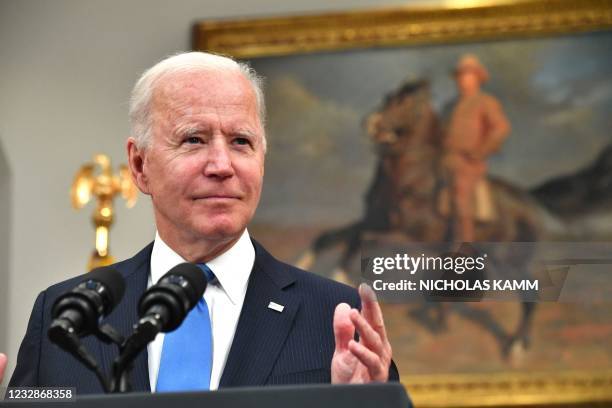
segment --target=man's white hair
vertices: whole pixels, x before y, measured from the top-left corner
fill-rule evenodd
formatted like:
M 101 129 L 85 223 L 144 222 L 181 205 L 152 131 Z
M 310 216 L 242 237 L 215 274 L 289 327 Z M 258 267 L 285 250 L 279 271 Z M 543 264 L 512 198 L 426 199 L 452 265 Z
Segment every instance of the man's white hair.
M 255 93 L 258 113 L 262 127 L 265 127 L 265 103 L 263 89 L 263 79 L 247 64 L 238 62 L 228 57 L 204 52 L 188 52 L 174 55 L 166 58 L 144 72 L 136 83 L 131 93 L 129 113 L 131 132 L 136 141 L 138 148 L 145 149 L 150 146 L 152 138 L 151 132 L 152 128 L 152 97 L 154 90 L 161 78 L 178 73 L 183 73 L 209 71 L 231 71 L 241 73 L 251 84 Z M 266 149 L 266 139 L 264 130 L 263 141 L 264 152 Z

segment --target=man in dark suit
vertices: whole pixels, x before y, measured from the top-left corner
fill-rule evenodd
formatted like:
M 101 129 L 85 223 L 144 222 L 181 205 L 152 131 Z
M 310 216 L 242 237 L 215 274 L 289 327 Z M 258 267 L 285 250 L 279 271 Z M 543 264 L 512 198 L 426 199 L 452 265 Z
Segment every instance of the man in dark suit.
M 172 267 L 184 261 L 199 264 L 209 281 L 204 297 L 177 330 L 157 337 L 138 358 L 134 366 L 133 381 L 135 390 L 170 391 L 253 385 L 330 382 L 345 383 L 398 380 L 380 308 L 371 288 L 362 284 L 358 292 L 351 288 L 300 270 L 275 259 L 259 244 L 250 238 L 246 226 L 253 216 L 260 197 L 263 177 L 266 142 L 263 126 L 264 104 L 259 78 L 251 69 L 228 58 L 202 53 L 185 53 L 165 59 L 144 73 L 133 90 L 130 108 L 132 134 L 127 143 L 129 164 L 136 186 L 152 199 L 157 230 L 156 240 L 132 258 L 114 265 L 126 281 L 126 292 L 121 302 L 105 321 L 127 335 L 137 318 L 137 302 L 142 293 Z M 102 392 L 95 376 L 67 354 L 50 343 L 46 335 L 54 300 L 82 279 L 77 277 L 48 288 L 36 300 L 25 337 L 21 346 L 10 386 L 76 386 L 78 394 Z M 114 347 L 89 336 L 82 341 L 108 373 L 116 352 Z

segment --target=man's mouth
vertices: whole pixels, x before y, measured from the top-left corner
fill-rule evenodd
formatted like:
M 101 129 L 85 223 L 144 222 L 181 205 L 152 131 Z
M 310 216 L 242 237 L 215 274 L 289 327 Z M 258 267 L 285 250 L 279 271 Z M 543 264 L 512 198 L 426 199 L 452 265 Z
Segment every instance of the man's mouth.
M 236 195 L 216 194 L 213 195 L 197 196 L 192 199 L 197 200 L 212 200 L 210 201 L 217 200 L 239 200 L 240 196 Z

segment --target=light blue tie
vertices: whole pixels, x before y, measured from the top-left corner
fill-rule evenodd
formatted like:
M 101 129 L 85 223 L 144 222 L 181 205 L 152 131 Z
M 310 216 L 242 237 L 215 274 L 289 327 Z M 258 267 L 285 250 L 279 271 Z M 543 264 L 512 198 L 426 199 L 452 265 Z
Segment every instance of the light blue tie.
M 209 390 L 212 365 L 212 337 L 210 317 L 207 304 L 203 296 L 195 307 L 190 311 L 181 325 L 175 330 L 166 334 L 164 338 L 156 388 L 156 392 L 185 391 Z M 213 272 L 204 264 L 197 264 L 203 271 L 209 283 L 215 278 Z

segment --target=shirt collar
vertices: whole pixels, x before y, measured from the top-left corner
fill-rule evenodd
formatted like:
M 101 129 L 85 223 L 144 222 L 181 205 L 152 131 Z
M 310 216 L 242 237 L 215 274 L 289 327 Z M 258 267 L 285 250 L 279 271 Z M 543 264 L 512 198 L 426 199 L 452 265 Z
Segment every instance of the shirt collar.
M 206 263 L 215 275 L 221 287 L 225 292 L 233 304 L 240 303 L 245 295 L 249 277 L 255 260 L 255 251 L 251 241 L 247 230 L 245 229 L 238 241 L 230 248 L 219 256 Z M 153 247 L 151 257 L 151 282 L 154 284 L 166 273 L 175 266 L 186 261 L 163 241 L 157 231 Z

